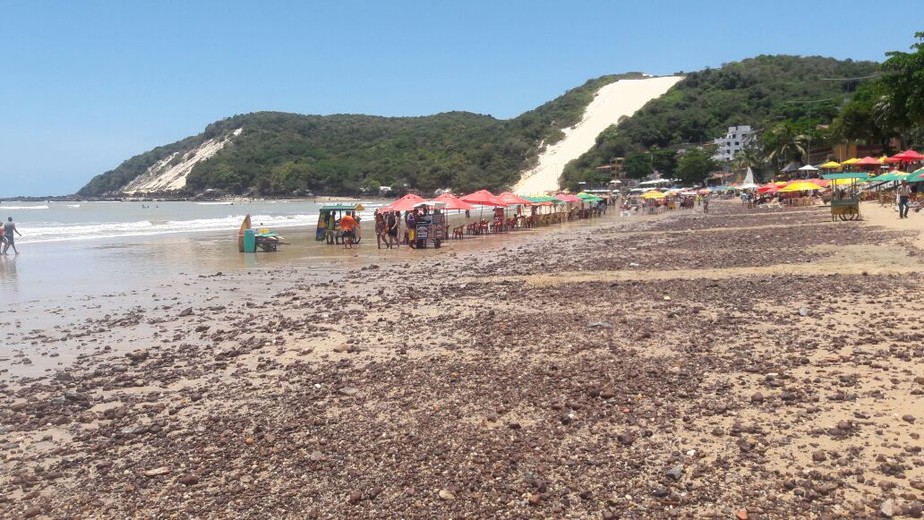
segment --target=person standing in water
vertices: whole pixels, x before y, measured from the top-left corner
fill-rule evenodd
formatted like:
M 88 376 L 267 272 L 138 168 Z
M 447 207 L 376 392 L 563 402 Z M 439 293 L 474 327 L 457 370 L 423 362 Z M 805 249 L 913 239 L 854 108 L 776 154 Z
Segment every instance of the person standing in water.
M 3 228 L 3 234 L 4 242 L 2 254 L 7 254 L 8 249 L 12 247 L 15 254 L 19 254 L 15 246 L 14 239 L 14 233 L 20 236 L 22 236 L 13 222 L 12 217 L 8 217 L 8 222 L 4 223 Z

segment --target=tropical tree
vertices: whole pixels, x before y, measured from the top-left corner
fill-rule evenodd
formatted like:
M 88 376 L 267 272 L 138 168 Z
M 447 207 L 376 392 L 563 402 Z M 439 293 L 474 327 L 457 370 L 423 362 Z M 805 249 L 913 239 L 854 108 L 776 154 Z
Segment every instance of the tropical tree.
M 627 177 L 634 179 L 642 179 L 652 174 L 654 169 L 652 161 L 652 157 L 650 153 L 647 152 L 643 153 L 634 153 L 627 156 L 622 164 Z
M 900 132 L 908 130 L 913 126 L 924 124 L 924 32 L 917 32 L 914 37 L 919 41 L 910 47 L 915 51 L 911 53 L 895 51 L 885 53 L 889 58 L 883 63 L 882 68 L 884 74 L 881 79 L 886 91 L 885 98 L 881 104 L 882 111 L 891 113 Z
M 766 164 L 765 155 L 761 146 L 759 140 L 752 138 L 746 142 L 742 148 L 737 152 L 732 160 L 732 168 L 736 171 L 745 171 L 750 167 L 757 178 L 763 178 L 762 174 L 766 168 Z
M 766 161 L 778 169 L 784 166 L 791 161 L 798 160 L 807 162 L 808 148 L 808 136 L 797 132 L 796 126 L 792 122 L 786 121 L 777 124 L 761 135 L 762 146 L 767 153 Z
M 877 80 L 861 85 L 852 99 L 842 110 L 835 121 L 832 130 L 834 136 L 847 140 L 854 140 L 880 144 L 887 149 L 891 138 L 900 138 L 904 145 L 921 142 L 924 137 L 924 32 L 914 34 L 918 41 L 911 46 L 913 53 L 894 51 L 885 54 L 889 57 L 881 66 L 883 75 Z
M 680 157 L 677 164 L 675 175 L 685 183 L 690 184 L 699 184 L 704 182 L 709 176 L 712 173 L 719 169 L 719 165 L 713 158 L 714 151 L 706 147 L 687 149 Z

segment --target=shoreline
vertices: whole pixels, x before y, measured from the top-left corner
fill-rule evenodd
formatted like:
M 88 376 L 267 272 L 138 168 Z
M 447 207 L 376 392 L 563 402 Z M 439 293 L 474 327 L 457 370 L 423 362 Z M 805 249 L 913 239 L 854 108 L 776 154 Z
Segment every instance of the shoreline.
M 0 511 L 16 516 L 32 510 L 48 516 L 128 517 L 144 510 L 166 516 L 402 517 L 606 517 L 672 515 L 722 518 L 741 513 L 775 517 L 878 514 L 879 507 L 913 508 L 924 473 L 915 421 L 924 420 L 924 379 L 916 378 L 924 353 L 914 340 L 919 304 L 913 288 L 895 284 L 896 276 L 917 276 L 922 233 L 912 225 L 864 202 L 865 222 L 832 222 L 823 207 L 747 211 L 736 201 L 715 201 L 706 216 L 698 209 L 639 218 L 608 217 L 489 240 L 465 238 L 453 249 L 377 252 L 374 240 L 360 244 L 372 254 L 331 254 L 322 273 L 300 264 L 259 267 L 221 274 L 186 273 L 180 281 L 137 297 L 73 327 L 16 332 L 32 352 L 74 352 L 73 365 L 37 380 L 12 381 L 4 371 L 0 388 L 12 406 L 0 412 L 4 470 L 0 475 Z

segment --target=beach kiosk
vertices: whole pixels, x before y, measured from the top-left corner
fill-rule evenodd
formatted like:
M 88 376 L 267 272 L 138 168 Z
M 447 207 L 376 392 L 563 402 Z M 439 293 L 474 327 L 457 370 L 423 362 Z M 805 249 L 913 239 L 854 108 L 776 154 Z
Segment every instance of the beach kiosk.
M 324 203 L 319 208 L 319 217 L 315 237 L 315 241 L 325 241 L 330 245 L 341 243 L 342 237 L 342 230 L 338 224 L 343 215 L 350 215 L 359 222 L 358 212 L 365 210 L 361 203 Z M 361 238 L 358 234 L 354 239 L 354 244 L 358 244 Z
M 864 172 L 846 172 L 842 173 L 826 174 L 821 178 L 831 181 L 829 185 L 832 190 L 832 197 L 830 202 L 832 221 L 861 220 L 859 188 L 858 184 L 867 180 L 868 174 Z
M 255 253 L 258 249 L 267 252 L 276 252 L 279 245 L 285 244 L 284 239 L 281 235 L 266 228 L 252 229 L 251 216 L 247 213 L 239 229 L 238 242 L 239 251 L 243 253 Z
M 418 214 L 416 222 L 416 235 L 415 246 L 418 248 L 426 248 L 428 240 L 432 242 L 434 248 L 440 248 L 442 241 L 446 239 L 447 232 L 445 208 L 448 204 L 444 201 L 423 201 L 414 205 L 415 209 L 425 210 L 425 214 Z

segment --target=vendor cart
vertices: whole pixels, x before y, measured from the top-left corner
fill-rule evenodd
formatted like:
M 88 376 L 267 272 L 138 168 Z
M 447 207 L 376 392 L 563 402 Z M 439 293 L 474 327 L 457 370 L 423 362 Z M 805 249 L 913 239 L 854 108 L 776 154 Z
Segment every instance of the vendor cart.
M 868 175 L 862 172 L 846 172 L 824 175 L 823 178 L 829 180 L 832 191 L 830 203 L 832 220 L 851 221 L 861 219 L 860 210 L 860 184 L 867 181 Z
M 831 203 L 831 211 L 832 221 L 839 219 L 843 221 L 860 219 L 860 211 L 859 204 L 860 200 L 858 195 L 841 198 L 843 199 L 832 198 Z
M 416 234 L 415 247 L 420 248 L 426 248 L 428 241 L 432 242 L 434 248 L 440 248 L 443 240 L 446 240 L 446 217 L 445 212 L 446 202 L 440 201 L 424 201 L 415 205 L 415 209 L 420 209 L 423 213 L 418 215 L 416 221 Z
M 315 241 L 326 241 L 328 245 L 341 244 L 344 233 L 340 227 L 340 219 L 345 215 L 349 215 L 359 221 L 358 212 L 365 210 L 361 203 L 324 203 L 319 208 L 319 216 L 315 234 Z M 353 243 L 357 244 L 362 240 L 358 233 L 354 238 Z

